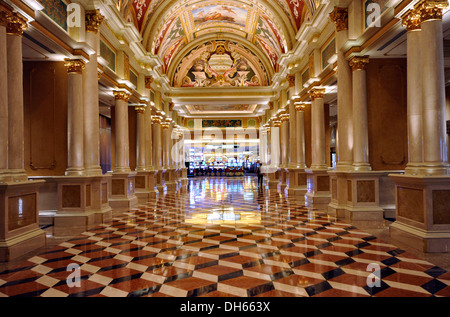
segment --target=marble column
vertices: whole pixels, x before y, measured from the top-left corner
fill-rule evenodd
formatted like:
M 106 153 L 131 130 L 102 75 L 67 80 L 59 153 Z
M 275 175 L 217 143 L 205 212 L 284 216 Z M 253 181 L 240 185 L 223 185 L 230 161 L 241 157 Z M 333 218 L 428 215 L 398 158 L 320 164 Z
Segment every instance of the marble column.
M 137 118 L 136 124 L 137 126 L 137 158 L 136 171 L 138 172 L 147 170 L 146 156 L 147 152 L 146 147 L 147 144 L 146 139 L 146 118 L 145 114 L 146 112 L 146 108 L 141 106 L 142 107 L 135 107 Z
M 421 50 L 421 19 L 420 14 L 416 11 L 408 11 L 407 15 L 403 17 L 402 25 L 407 28 L 407 70 L 408 74 L 407 79 L 407 109 L 408 131 L 408 163 L 404 173 L 411 174 L 420 174 L 420 167 L 423 162 L 423 130 L 422 123 L 423 119 L 422 114 L 422 73 Z
M 442 38 L 443 34 L 442 17 L 442 8 L 448 5 L 447 1 L 424 1 L 420 8 L 421 16 L 421 44 L 422 78 L 422 94 L 423 136 L 424 162 L 422 166 L 426 175 L 443 175 L 448 173 L 447 164 L 446 131 L 445 92 L 444 51 Z
M 132 172 L 130 168 L 129 134 L 129 128 L 128 103 L 130 95 L 124 91 L 114 91 L 115 101 L 115 163 L 114 170 L 112 174 L 111 185 L 111 195 L 109 201 L 110 206 L 114 209 L 119 210 L 131 208 L 138 203 L 138 197 L 136 196 L 135 183 L 136 172 Z
M 281 159 L 281 163 L 279 172 L 280 186 L 281 191 L 283 192 L 287 186 L 287 169 L 289 166 L 289 113 L 284 113 L 280 115 L 281 124 L 280 139 Z
M 114 91 L 115 101 L 115 165 L 114 172 L 123 173 L 127 173 L 131 172 L 129 162 L 129 141 L 128 118 L 128 103 L 130 95 L 125 92 L 121 91 Z
M 84 97 L 84 129 L 85 139 L 84 143 L 85 157 L 85 172 L 87 176 L 101 175 L 102 171 L 100 165 L 100 155 L 99 146 L 100 142 L 99 123 L 99 101 L 98 78 L 98 63 L 97 59 L 99 42 L 99 28 L 104 18 L 97 9 L 92 11 L 86 11 L 85 17 L 86 21 L 86 42 L 94 51 L 89 57 L 89 61 L 86 65 L 86 69 L 83 73 Z
M 0 14 L 0 78 L 3 78 L 0 81 L 0 102 L 0 182 L 7 179 L 8 171 L 7 172 L 8 166 L 8 84 L 6 79 L 7 77 L 7 35 L 6 31 L 8 14 L 2 11 Z
M 270 130 L 270 142 L 271 146 L 270 147 L 271 151 L 270 156 L 270 165 L 267 171 L 268 184 L 269 190 L 274 190 L 274 191 L 278 190 L 279 178 L 279 174 L 278 170 L 280 166 L 280 130 L 281 122 L 276 118 L 272 118 Z
M 83 78 L 82 74 L 86 64 L 80 60 L 66 60 L 65 65 L 67 67 L 68 75 L 68 154 L 68 163 L 65 175 L 68 176 L 80 176 L 84 175 L 84 121 L 83 82 Z
M 0 209 L 0 262 L 10 261 L 23 256 L 32 251 L 45 247 L 46 241 L 46 234 L 39 226 L 39 189 L 43 184 L 44 180 L 29 181 L 24 168 L 24 123 L 22 41 L 23 32 L 27 25 L 27 21 L 17 13 L 0 13 L 0 73 L 1 77 L 0 92 L 0 111 L 2 111 L 0 119 L 0 153 Z M 9 170 L 5 171 L 7 161 Z
M 304 105 L 300 104 L 295 106 L 296 114 L 296 126 L 297 144 L 296 148 L 297 154 L 296 153 L 297 163 L 297 168 L 304 169 L 308 168 L 307 167 L 305 161 L 306 161 L 305 156 L 306 151 L 305 150 L 305 128 L 304 109 Z
M 353 153 L 352 142 L 353 138 L 352 123 L 352 72 L 347 60 L 346 61 L 344 46 L 348 39 L 348 8 L 335 7 L 330 16 L 331 21 L 335 23 L 336 31 L 337 62 L 338 94 L 338 111 L 337 118 L 338 122 L 337 141 L 337 170 L 352 170 Z
M 311 113 L 312 129 L 311 133 L 312 145 L 312 159 L 311 170 L 318 170 L 327 169 L 326 160 L 326 151 L 325 128 L 325 124 L 324 99 L 325 89 L 313 89 L 310 93 L 312 102 Z
M 365 56 L 361 57 L 357 56 L 352 58 L 348 64 L 352 67 L 353 75 L 353 171 L 370 171 L 371 167 L 369 161 L 369 145 L 368 132 L 367 97 L 366 76 L 366 72 L 365 68 L 369 61 L 369 58 Z
M 326 209 L 330 201 L 330 181 L 328 173 L 328 169 L 326 163 L 326 151 L 325 128 L 325 120 L 324 99 L 325 89 L 319 88 L 315 88 L 310 91 L 310 96 L 312 101 L 311 112 L 311 135 L 312 161 L 310 169 L 306 170 L 307 174 L 307 192 L 305 197 L 306 205 L 315 208 Z
M 163 135 L 163 166 L 166 171 L 165 176 L 165 183 L 167 190 L 173 191 L 176 190 L 175 175 L 171 150 L 172 150 L 172 138 L 173 124 L 170 119 L 168 119 L 162 123 Z
M 153 126 L 152 119 L 151 110 L 152 109 L 148 108 L 145 113 L 144 123 L 145 129 L 145 141 L 146 145 L 145 146 L 146 152 L 145 157 L 146 165 L 146 169 L 149 173 L 148 178 L 148 182 L 147 186 L 149 191 L 149 198 L 154 198 L 158 192 L 156 185 L 156 174 L 157 172 L 154 166 L 153 155 Z
M 422 81 L 422 124 L 423 146 L 423 163 L 419 165 L 419 174 L 408 173 L 389 176 L 395 182 L 396 192 L 396 221 L 389 226 L 391 241 L 406 243 L 422 252 L 450 252 L 450 221 L 448 210 L 448 203 L 450 199 L 450 178 L 448 174 L 447 157 L 447 148 L 445 136 L 445 91 L 442 18 L 444 8 L 448 7 L 448 1 L 431 1 L 425 0 L 418 3 L 413 10 L 413 14 L 420 15 L 421 26 L 420 37 L 420 54 Z
M 161 126 L 163 117 L 158 116 L 152 116 L 153 128 L 153 160 L 154 166 L 157 171 L 156 176 L 156 183 L 157 189 L 161 195 L 164 191 L 166 189 L 164 177 L 165 173 L 165 170 L 163 166 L 162 155 L 162 140 L 161 131 L 162 127 Z
M 24 167 L 24 123 L 23 82 L 22 39 L 23 31 L 27 28 L 27 23 L 24 18 L 15 13 L 8 17 L 7 32 L 7 76 L 8 92 L 7 96 L 8 104 L 8 166 L 9 172 L 13 179 L 17 181 L 22 180 L 27 180 L 27 176 Z

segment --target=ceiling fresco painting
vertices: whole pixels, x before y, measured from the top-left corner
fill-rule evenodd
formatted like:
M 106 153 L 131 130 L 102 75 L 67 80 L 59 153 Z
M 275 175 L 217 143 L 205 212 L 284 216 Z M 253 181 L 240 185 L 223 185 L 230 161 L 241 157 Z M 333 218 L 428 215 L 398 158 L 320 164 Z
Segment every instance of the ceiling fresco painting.
M 117 0 L 117 7 L 127 21 L 133 24 L 143 37 L 143 43 L 149 52 L 159 56 L 162 62 L 161 71 L 169 76 L 171 82 L 179 87 L 184 85 L 197 87 L 218 85 L 223 86 L 268 86 L 267 73 L 269 67 L 272 75 L 278 71 L 278 63 L 282 55 L 288 52 L 295 41 L 295 35 L 303 23 L 311 19 L 316 10 L 319 0 L 188 0 L 181 1 L 149 0 Z M 202 63 L 189 60 L 190 65 L 184 64 L 180 76 L 180 62 L 198 46 L 197 39 L 220 33 L 225 38 L 231 39 L 252 52 L 252 59 L 247 56 L 233 57 L 231 52 L 224 54 L 210 54 L 208 61 L 204 58 L 203 63 L 208 62 L 205 67 L 219 60 L 230 67 L 221 73 L 212 68 L 203 68 L 204 78 L 194 74 Z M 256 56 L 259 62 L 252 60 Z M 262 67 L 257 63 L 265 63 Z

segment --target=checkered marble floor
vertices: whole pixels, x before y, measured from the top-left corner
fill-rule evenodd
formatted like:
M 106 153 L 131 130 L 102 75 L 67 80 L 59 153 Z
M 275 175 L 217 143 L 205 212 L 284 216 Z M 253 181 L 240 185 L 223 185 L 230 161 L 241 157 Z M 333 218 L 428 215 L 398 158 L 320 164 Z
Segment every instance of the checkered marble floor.
M 186 297 L 191 296 L 214 297 L 351 297 L 359 296 L 410 297 L 450 296 L 450 273 L 428 262 L 422 260 L 351 225 L 337 220 L 319 211 L 306 208 L 302 202 L 284 197 L 278 193 L 259 190 L 254 177 L 226 178 L 190 179 L 190 190 L 186 193 L 168 193 L 113 218 L 111 222 L 99 226 L 27 260 L 16 267 L 0 273 L 0 296 L 45 297 L 88 297 L 92 296 L 115 297 Z M 73 281 L 71 273 L 79 273 L 80 285 L 68 283 Z M 78 271 L 72 271 L 70 264 L 76 264 Z M 372 287 L 367 283 L 371 281 L 376 283 Z

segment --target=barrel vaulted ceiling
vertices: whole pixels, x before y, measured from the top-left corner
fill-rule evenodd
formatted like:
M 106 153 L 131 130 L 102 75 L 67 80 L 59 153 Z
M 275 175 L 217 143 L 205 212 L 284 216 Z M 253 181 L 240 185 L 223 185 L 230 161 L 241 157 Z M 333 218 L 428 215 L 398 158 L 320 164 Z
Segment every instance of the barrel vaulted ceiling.
M 161 72 L 167 75 L 173 87 L 210 86 L 270 86 L 271 77 L 278 71 L 278 62 L 283 54 L 291 50 L 295 42 L 295 35 L 303 23 L 311 19 L 316 9 L 317 0 L 183 0 L 176 1 L 157 0 L 118 0 L 118 8 L 127 22 L 133 23 L 142 36 L 144 47 L 151 53 L 160 57 L 162 63 Z

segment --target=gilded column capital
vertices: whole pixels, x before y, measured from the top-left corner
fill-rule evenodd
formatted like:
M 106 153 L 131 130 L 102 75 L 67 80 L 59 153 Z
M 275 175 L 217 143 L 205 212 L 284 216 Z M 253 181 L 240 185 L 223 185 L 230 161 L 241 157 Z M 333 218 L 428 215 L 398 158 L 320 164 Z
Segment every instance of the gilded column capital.
M 329 14 L 331 21 L 335 24 L 337 32 L 341 31 L 349 29 L 348 28 L 348 10 L 347 8 L 339 7 L 335 7 L 333 11 Z
M 114 91 L 114 96 L 116 101 L 119 100 L 123 101 L 127 103 L 128 103 L 130 96 L 129 94 L 123 91 Z
M 82 74 L 82 73 L 85 68 L 85 63 L 81 60 L 71 60 L 67 59 L 66 61 L 65 59 L 64 65 L 67 69 L 68 74 L 69 73 L 73 73 Z
M 298 113 L 299 112 L 305 111 L 305 104 L 303 103 L 299 103 L 301 104 L 296 104 L 295 109 Z
M 355 56 L 350 59 L 349 64 L 353 71 L 360 70 L 365 70 L 366 66 L 369 62 L 369 57 L 367 56 Z
M 147 107 L 141 106 L 137 106 L 136 105 L 135 110 L 138 114 L 145 114 L 146 108 Z
M 158 116 L 152 116 L 151 119 L 153 124 L 161 124 L 162 120 L 162 118 Z
M 287 113 L 283 113 L 285 114 L 281 114 L 280 117 L 281 123 L 286 122 L 290 121 L 289 120 L 290 115 Z
M 99 28 L 102 23 L 104 19 L 105 18 L 101 15 L 99 10 L 92 10 L 90 11 L 86 11 L 85 15 L 86 25 L 86 30 L 87 32 L 98 33 Z
M 309 91 L 309 92 L 311 100 L 314 101 L 316 99 L 323 98 L 325 94 L 326 90 L 325 88 L 314 88 Z
M 273 122 L 274 127 L 280 127 L 281 125 L 281 121 L 276 120 L 274 121 Z
M 16 13 L 12 13 L 14 14 L 6 14 L 7 28 L 7 34 L 14 35 L 22 36 L 23 35 L 23 31 L 27 29 L 27 20 L 18 14 Z
M 420 30 L 421 28 L 421 14 L 419 10 L 411 10 L 406 13 L 406 14 L 402 16 L 402 26 L 406 27 L 406 29 L 409 33 L 409 31 Z
M 443 9 L 447 8 L 448 6 L 448 1 L 446 0 L 424 0 L 418 4 L 416 8 L 420 13 L 421 18 L 421 22 L 424 22 L 430 20 L 442 20 L 443 14 Z
M 167 120 L 161 122 L 161 124 L 162 128 L 166 130 L 169 129 L 169 128 L 171 124 L 171 122 L 169 121 L 165 121 Z
M 11 14 L 10 12 L 4 11 L 0 11 L 0 24 L 1 26 L 5 26 L 6 27 L 8 23 L 8 16 L 12 15 Z

